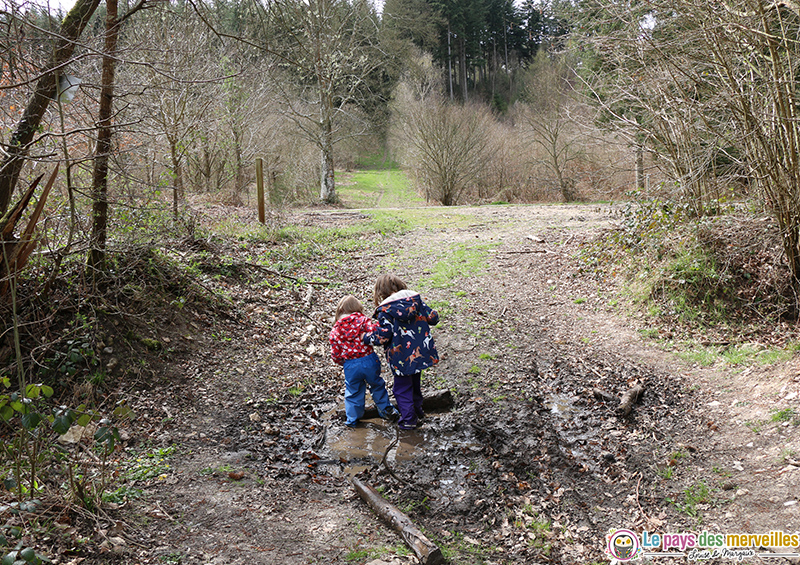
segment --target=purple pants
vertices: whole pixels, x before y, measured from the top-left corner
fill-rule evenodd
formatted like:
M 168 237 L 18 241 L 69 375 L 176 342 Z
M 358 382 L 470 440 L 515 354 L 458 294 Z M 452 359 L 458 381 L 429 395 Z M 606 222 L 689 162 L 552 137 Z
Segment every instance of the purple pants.
M 417 427 L 417 418 L 424 416 L 422 406 L 423 398 L 421 390 L 421 373 L 407 376 L 394 374 L 393 392 L 400 414 L 400 419 L 397 425 L 402 429 L 413 429 Z

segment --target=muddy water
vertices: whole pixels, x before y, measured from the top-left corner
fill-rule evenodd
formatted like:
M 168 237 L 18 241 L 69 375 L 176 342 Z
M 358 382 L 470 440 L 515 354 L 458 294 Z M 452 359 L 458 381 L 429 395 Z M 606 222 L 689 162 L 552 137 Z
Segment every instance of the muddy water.
M 375 463 L 380 462 L 386 450 L 395 437 L 396 431 L 391 424 L 381 419 L 368 419 L 360 421 L 359 426 L 355 428 L 349 428 L 339 423 L 335 423 L 330 426 L 327 437 L 327 452 L 333 458 L 346 462 L 346 466 L 359 463 Z M 400 431 L 400 439 L 397 446 L 387 455 L 387 459 L 390 463 L 398 461 L 408 461 L 420 454 L 420 450 L 424 449 L 426 430 Z
M 586 409 L 576 404 L 575 399 L 565 395 L 550 395 L 544 403 L 554 417 L 552 423 L 559 436 L 558 441 L 560 451 L 570 459 L 585 466 L 591 470 L 597 470 L 597 463 L 599 459 L 599 453 L 600 447 L 599 434 L 596 427 L 587 424 L 590 416 Z

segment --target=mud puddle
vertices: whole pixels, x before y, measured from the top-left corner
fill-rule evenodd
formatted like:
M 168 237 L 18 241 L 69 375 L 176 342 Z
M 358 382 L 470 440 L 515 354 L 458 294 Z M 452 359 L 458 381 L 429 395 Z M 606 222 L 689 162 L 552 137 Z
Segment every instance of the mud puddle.
M 593 418 L 590 412 L 583 407 L 579 399 L 566 395 L 556 394 L 547 397 L 543 405 L 549 409 L 551 424 L 558 436 L 558 446 L 563 455 L 569 459 L 591 470 L 596 472 L 601 446 L 600 435 L 597 426 L 591 425 Z
M 479 453 L 483 448 L 470 428 L 454 424 L 456 417 L 451 413 L 429 414 L 420 428 L 416 430 L 399 430 L 393 425 L 381 419 L 362 419 L 357 428 L 348 428 L 334 418 L 329 424 L 324 454 L 335 466 L 339 474 L 352 476 L 366 470 L 378 469 L 386 453 L 386 463 L 393 471 L 422 481 L 428 488 L 428 494 L 444 503 L 463 497 L 465 493 L 465 480 L 471 473 L 469 462 L 452 454 L 467 455 Z

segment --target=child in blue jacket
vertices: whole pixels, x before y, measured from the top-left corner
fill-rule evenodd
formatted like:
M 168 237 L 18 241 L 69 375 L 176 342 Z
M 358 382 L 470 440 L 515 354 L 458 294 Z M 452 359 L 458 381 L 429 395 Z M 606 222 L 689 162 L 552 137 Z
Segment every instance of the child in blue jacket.
M 394 376 L 393 393 L 400 412 L 400 420 L 398 424 L 401 429 L 413 429 L 417 427 L 419 418 L 423 418 L 421 383 L 421 371 L 440 362 L 429 326 L 438 324 L 439 315 L 426 304 L 418 293 L 407 289 L 406 284 L 399 278 L 390 274 L 384 274 L 377 278 L 373 297 L 376 308 L 373 317 L 377 319 L 379 327 L 364 337 L 364 342 L 371 345 L 383 344 L 388 364 Z

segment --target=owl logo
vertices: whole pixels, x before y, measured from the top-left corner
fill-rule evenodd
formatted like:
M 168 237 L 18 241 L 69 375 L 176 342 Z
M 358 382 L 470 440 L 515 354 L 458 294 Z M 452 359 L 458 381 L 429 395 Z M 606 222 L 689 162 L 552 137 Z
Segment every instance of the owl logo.
M 629 561 L 637 558 L 641 550 L 638 536 L 630 530 L 621 529 L 619 530 L 611 530 L 607 536 L 608 543 L 606 551 L 612 558 L 621 561 Z

